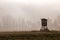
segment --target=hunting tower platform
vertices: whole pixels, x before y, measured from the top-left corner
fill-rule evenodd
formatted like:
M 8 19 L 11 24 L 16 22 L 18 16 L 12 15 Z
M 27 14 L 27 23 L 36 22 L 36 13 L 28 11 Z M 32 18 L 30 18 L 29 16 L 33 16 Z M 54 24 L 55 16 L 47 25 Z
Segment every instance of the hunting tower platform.
M 47 26 L 47 22 L 48 20 L 44 18 L 42 18 L 41 21 L 41 27 L 40 31 L 44 32 L 48 32 L 49 30 Z

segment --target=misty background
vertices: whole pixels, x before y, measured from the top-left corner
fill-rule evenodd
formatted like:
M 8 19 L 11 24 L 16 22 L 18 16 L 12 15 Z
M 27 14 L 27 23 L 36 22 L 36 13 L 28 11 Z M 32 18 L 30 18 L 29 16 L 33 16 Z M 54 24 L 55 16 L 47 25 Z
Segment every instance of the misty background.
M 29 31 L 36 30 L 40 30 L 41 26 L 41 18 L 47 18 L 48 20 L 48 26 L 49 30 L 56 30 L 60 31 L 60 1 L 58 0 L 0 0 L 0 32 L 3 31 Z

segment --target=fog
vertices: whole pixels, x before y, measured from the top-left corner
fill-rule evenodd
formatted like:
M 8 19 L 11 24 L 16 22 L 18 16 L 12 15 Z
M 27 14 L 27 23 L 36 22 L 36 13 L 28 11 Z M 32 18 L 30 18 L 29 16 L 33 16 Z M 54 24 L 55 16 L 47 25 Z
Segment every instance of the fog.
M 48 20 L 48 28 L 51 30 L 60 30 L 60 26 L 59 28 L 60 24 L 60 1 L 58 0 L 0 0 L 0 31 L 29 31 L 36 30 L 40 30 L 41 26 L 41 18 L 47 18 Z

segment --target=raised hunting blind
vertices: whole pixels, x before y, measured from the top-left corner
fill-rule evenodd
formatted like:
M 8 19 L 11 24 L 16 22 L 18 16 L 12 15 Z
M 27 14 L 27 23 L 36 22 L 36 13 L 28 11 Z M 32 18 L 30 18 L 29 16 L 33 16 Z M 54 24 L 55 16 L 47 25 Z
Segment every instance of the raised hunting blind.
M 40 31 L 43 31 L 48 32 L 49 30 L 47 26 L 47 22 L 48 20 L 44 18 L 42 18 L 41 21 L 41 27 Z

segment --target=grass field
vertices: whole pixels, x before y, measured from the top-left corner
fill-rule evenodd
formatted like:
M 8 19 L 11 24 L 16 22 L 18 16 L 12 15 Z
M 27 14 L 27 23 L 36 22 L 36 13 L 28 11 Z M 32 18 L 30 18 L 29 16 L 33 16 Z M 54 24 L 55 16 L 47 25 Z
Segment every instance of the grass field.
M 0 40 L 60 40 L 60 32 L 0 32 Z

